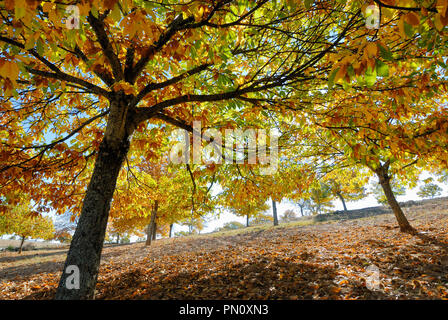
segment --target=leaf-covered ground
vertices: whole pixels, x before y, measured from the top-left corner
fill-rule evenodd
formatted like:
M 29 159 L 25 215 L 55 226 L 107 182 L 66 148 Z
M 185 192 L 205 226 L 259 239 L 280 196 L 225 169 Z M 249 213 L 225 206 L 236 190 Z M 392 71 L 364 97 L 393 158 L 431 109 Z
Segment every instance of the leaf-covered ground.
M 421 232 L 417 237 L 399 233 L 392 215 L 306 226 L 292 226 L 271 228 L 236 234 L 216 236 L 205 235 L 192 237 L 158 240 L 150 248 L 140 244 L 109 246 L 104 249 L 97 290 L 96 299 L 448 299 L 448 210 L 431 209 L 408 212 L 409 221 Z M 62 267 L 65 252 L 55 250 L 41 253 L 39 257 L 30 252 L 23 256 L 0 254 L 0 299 L 48 299 L 53 297 Z M 378 266 L 380 284 L 371 291 L 366 286 L 366 279 L 370 274 L 367 268 L 372 265 Z

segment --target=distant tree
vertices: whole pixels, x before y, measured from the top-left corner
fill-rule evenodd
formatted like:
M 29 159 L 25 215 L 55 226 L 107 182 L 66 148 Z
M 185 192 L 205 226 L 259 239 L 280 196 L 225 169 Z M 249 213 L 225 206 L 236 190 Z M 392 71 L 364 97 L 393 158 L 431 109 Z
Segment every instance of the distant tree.
M 303 198 L 298 199 L 295 203 L 299 206 L 300 210 L 300 213 L 302 217 L 306 215 L 306 211 L 310 211 L 311 199 L 303 197 L 305 198 Z
M 56 217 L 54 224 L 55 231 L 55 235 L 54 238 L 62 243 L 70 243 L 73 234 L 76 227 L 75 216 L 73 216 L 70 212 L 66 212 L 65 214 L 60 215 Z
M 417 193 L 417 195 L 421 198 L 433 198 L 441 195 L 443 189 L 436 184 L 434 183 L 427 183 L 421 186 L 420 186 L 419 190 Z
M 236 221 L 233 221 L 225 223 L 222 227 L 215 229 L 215 232 L 221 231 L 234 230 L 242 228 L 244 228 L 244 224 L 241 223 Z
M 280 218 L 282 222 L 286 222 L 290 221 L 296 217 L 296 213 L 293 210 L 289 209 L 287 209 Z
M 191 234 L 198 234 L 204 229 L 206 221 L 205 217 L 201 216 L 197 216 L 199 217 L 193 217 L 187 220 L 183 223 L 181 224 L 188 227 L 188 233 Z
M 21 254 L 24 241 L 28 238 L 48 240 L 54 238 L 54 226 L 51 218 L 42 216 L 38 213 L 34 211 L 28 198 L 22 196 L 20 202 L 13 206 L 9 206 L 9 210 L 0 216 L 0 235 L 9 234 L 13 234 L 19 236 L 21 240 L 18 253 Z
M 120 240 L 120 244 L 125 244 L 130 243 L 130 236 L 127 234 L 126 234 L 122 236 Z
M 270 208 L 266 203 L 265 199 L 261 198 L 257 198 L 253 197 L 252 199 L 248 199 L 244 201 L 237 201 L 233 198 L 229 199 L 225 206 L 230 212 L 238 216 L 246 217 L 246 227 L 250 226 L 250 221 L 255 221 L 253 219 Z M 270 217 L 270 221 L 272 222 L 272 217 Z
M 188 236 L 192 234 L 187 231 L 179 231 L 174 233 L 175 237 L 177 237 Z
M 332 201 L 334 197 L 330 186 L 326 184 L 320 183 L 319 185 L 311 189 L 310 196 L 310 202 L 309 207 L 312 213 L 315 214 L 326 212 L 329 208 L 333 207 Z
M 270 224 L 273 222 L 273 218 L 272 216 L 267 214 L 262 213 L 255 216 L 250 219 L 251 224 L 254 225 Z
M 344 170 L 336 170 L 330 173 L 325 183 L 330 187 L 332 194 L 338 198 L 341 202 L 343 206 L 344 211 L 347 211 L 347 207 L 346 202 L 359 200 L 367 196 L 365 187 L 366 181 L 365 177 L 357 171 L 352 170 L 352 171 L 346 169 Z
M 54 239 L 62 243 L 70 243 L 72 238 L 72 234 L 64 230 L 56 230 L 54 234 Z

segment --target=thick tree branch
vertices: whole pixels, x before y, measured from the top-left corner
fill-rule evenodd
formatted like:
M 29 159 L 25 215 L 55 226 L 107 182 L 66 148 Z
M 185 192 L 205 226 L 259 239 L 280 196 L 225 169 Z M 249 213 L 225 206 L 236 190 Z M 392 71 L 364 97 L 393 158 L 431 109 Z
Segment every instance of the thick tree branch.
M 373 1 L 381 7 L 392 9 L 407 11 L 412 11 L 417 12 L 422 10 L 422 7 L 406 7 L 391 5 L 386 4 L 379 0 L 375 0 Z M 435 8 L 425 8 L 427 11 L 436 13 L 439 11 Z
M 190 70 L 163 82 L 159 83 L 150 83 L 144 87 L 141 91 L 137 96 L 133 104 L 135 105 L 140 101 L 149 93 L 154 90 L 162 89 L 163 88 L 174 84 L 190 76 L 201 72 L 207 69 L 212 64 L 205 63 Z
M 27 67 L 26 70 L 32 74 L 37 75 L 42 77 L 55 79 L 68 82 L 70 83 L 77 84 L 88 90 L 89 92 L 93 93 L 107 97 L 110 95 L 108 91 L 89 82 L 84 80 L 67 74 L 62 72 L 58 72 L 50 73 L 52 72 L 43 71 Z
M 30 73 L 41 76 L 55 79 L 72 83 L 78 84 L 94 93 L 105 96 L 108 96 L 108 92 L 100 87 L 97 86 L 89 82 L 84 80 L 65 73 L 45 58 L 40 55 L 33 49 L 25 50 L 24 45 L 19 42 L 15 40 L 0 36 L 0 41 L 10 44 L 17 47 L 30 54 L 40 61 L 51 70 L 53 71 L 53 73 L 45 71 L 38 70 L 33 68 L 27 67 L 27 69 Z
M 112 68 L 113 74 L 116 81 L 118 82 L 124 79 L 124 76 L 121 64 L 118 57 L 115 53 L 110 42 L 106 33 L 104 23 L 100 20 L 94 17 L 90 11 L 87 19 L 96 35 L 98 41 L 101 46 L 102 50 L 109 62 Z

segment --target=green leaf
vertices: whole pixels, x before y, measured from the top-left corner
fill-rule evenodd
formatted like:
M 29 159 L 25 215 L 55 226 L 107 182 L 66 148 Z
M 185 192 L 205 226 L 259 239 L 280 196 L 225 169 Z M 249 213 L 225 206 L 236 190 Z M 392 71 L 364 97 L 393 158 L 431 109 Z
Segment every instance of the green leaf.
M 111 13 L 111 15 L 110 15 L 113 20 L 117 22 L 120 21 L 121 17 L 121 13 L 118 3 L 116 3 Z
M 25 44 L 24 48 L 25 50 L 29 50 L 33 48 L 34 48 L 35 44 L 35 41 L 27 41 Z
M 334 84 L 334 80 L 337 72 L 338 72 L 339 68 L 338 68 L 334 70 L 333 70 L 330 75 L 328 81 L 328 86 L 330 90 L 332 88 Z
M 380 60 L 376 60 L 376 71 L 377 75 L 381 77 L 385 77 L 389 76 L 389 69 L 388 65 L 383 62 Z
M 42 56 L 44 55 L 44 46 L 43 42 L 41 38 L 39 38 L 36 43 L 36 50 L 39 55 Z
M 99 13 L 97 8 L 96 7 L 92 5 L 91 10 L 92 15 L 96 18 L 100 17 L 99 16 Z
M 369 87 L 373 86 L 375 84 L 377 75 L 376 70 L 373 70 L 367 69 L 367 72 L 366 72 L 364 77 L 366 82 L 366 85 Z
M 306 9 L 310 9 L 313 2 L 313 0 L 305 0 L 304 3 Z
M 384 60 L 391 61 L 393 60 L 393 55 L 391 51 L 389 51 L 389 49 L 384 47 L 379 44 L 377 44 L 378 47 L 380 51 L 380 55 Z
M 412 26 L 404 21 L 403 24 L 404 22 L 404 31 L 406 35 L 410 38 L 412 38 L 414 34 L 414 30 Z
M 352 65 L 349 65 L 347 69 L 347 74 L 349 75 L 350 79 L 354 78 L 355 77 L 355 73 L 354 69 Z

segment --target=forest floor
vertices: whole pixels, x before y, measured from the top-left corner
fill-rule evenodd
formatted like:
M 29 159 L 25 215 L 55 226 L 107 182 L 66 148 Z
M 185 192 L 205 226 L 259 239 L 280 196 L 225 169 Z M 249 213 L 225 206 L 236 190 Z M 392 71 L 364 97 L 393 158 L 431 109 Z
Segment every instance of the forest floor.
M 418 206 L 406 208 L 406 215 L 419 234 L 414 236 L 399 232 L 393 215 L 387 214 L 352 220 L 330 221 L 306 225 L 290 223 L 274 227 L 250 228 L 227 233 L 212 234 L 157 240 L 148 248 L 142 243 L 123 245 L 106 245 L 103 252 L 95 299 L 448 299 L 448 206 L 444 205 Z M 0 299 L 53 299 L 66 253 L 64 249 L 25 251 L 20 255 L 10 252 L 0 253 Z

